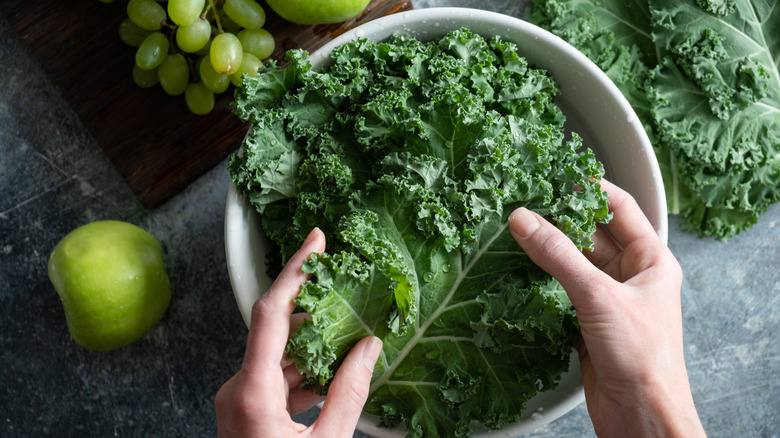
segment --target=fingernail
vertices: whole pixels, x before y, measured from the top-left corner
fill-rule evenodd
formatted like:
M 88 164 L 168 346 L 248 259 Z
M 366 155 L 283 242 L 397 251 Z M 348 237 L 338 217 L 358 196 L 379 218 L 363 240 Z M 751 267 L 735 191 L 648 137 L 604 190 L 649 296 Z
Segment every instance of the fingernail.
M 307 237 L 305 239 L 302 245 L 303 246 L 305 246 L 311 243 L 317 238 L 319 229 L 316 226 L 315 228 L 311 230 Z
M 383 344 L 381 340 L 375 336 L 371 336 L 367 342 L 364 349 L 363 354 L 363 361 L 369 369 L 373 370 L 375 364 L 381 352 Z
M 510 232 L 516 237 L 521 238 L 525 238 L 529 236 L 539 228 L 541 224 L 535 214 L 534 214 L 529 210 L 524 207 L 520 207 L 510 214 L 508 220 L 510 223 Z

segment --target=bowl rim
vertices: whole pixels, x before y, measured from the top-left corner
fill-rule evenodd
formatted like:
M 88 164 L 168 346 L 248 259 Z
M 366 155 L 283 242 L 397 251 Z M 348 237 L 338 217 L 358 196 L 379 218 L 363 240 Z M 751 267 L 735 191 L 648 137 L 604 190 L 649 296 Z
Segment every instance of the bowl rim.
M 431 7 L 400 12 L 373 20 L 345 32 L 324 45 L 310 55 L 312 68 L 318 68 L 329 62 L 328 56 L 334 48 L 357 37 L 364 37 L 379 41 L 395 33 L 409 30 L 407 26 L 430 21 L 432 29 L 443 21 L 452 21 L 452 27 L 442 26 L 443 33 L 461 26 L 469 27 L 466 21 L 492 25 L 508 34 L 531 35 L 538 42 L 553 46 L 562 51 L 574 63 L 595 77 L 604 88 L 609 97 L 627 117 L 638 119 L 629 102 L 602 70 L 583 54 L 559 37 L 520 18 L 485 10 L 461 7 Z M 248 266 L 246 261 L 236 256 L 235 249 L 248 244 L 237 237 L 250 231 L 258 233 L 261 239 L 265 238 L 257 222 L 249 219 L 256 213 L 244 196 L 238 194 L 234 183 L 230 181 L 225 212 L 225 248 L 230 280 L 234 295 L 245 323 L 249 327 L 251 316 L 251 308 L 255 298 L 249 294 L 240 293 L 241 284 L 248 280 L 240 275 L 254 276 L 249 281 L 255 281 L 260 291 L 265 291 L 270 285 L 270 280 L 262 278 L 264 269 L 258 274 L 256 266 Z M 557 404 L 545 408 L 543 412 L 533 412 L 514 423 L 508 424 L 500 430 L 474 430 L 474 437 L 515 436 L 529 432 L 556 420 L 583 403 L 585 399 L 576 352 L 573 352 L 568 374 L 576 374 L 574 383 L 569 393 L 562 397 Z M 647 213 L 661 241 L 667 245 L 668 229 L 665 192 L 663 188 L 660 169 L 648 137 L 639 122 L 633 125 L 643 157 L 649 167 L 655 189 L 655 201 Z M 397 437 L 405 435 L 399 430 L 377 426 L 376 417 L 362 412 L 357 430 L 378 437 Z

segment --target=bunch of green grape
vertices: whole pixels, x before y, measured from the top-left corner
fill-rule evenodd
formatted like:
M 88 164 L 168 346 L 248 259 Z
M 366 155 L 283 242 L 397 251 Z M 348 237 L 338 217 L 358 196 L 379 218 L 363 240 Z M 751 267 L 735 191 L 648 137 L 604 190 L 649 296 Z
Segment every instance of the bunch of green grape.
M 263 65 L 262 60 L 271 55 L 275 46 L 274 37 L 262 27 L 265 23 L 265 10 L 254 0 L 129 0 L 127 4 L 127 17 L 119 26 L 119 38 L 130 46 L 137 47 L 132 74 L 133 81 L 140 87 L 149 88 L 159 84 L 166 93 L 175 96 L 183 95 L 187 106 L 192 113 L 200 115 L 211 113 L 215 102 L 215 95 L 225 92 L 231 84 L 241 85 L 243 74 L 255 75 Z

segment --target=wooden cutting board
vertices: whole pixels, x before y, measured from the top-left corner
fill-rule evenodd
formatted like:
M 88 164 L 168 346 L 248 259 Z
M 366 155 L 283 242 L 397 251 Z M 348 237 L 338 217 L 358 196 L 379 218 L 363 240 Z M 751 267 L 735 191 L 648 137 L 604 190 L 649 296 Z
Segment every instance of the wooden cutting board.
M 63 1 L 59 0 L 1 0 L 0 13 L 4 14 L 93 136 L 145 208 L 153 208 L 163 203 L 238 148 L 248 127 L 230 112 L 229 103 L 233 98 L 232 89 L 218 96 L 214 111 L 206 116 L 192 115 L 186 107 L 183 96 L 169 96 L 158 86 L 151 89 L 141 89 L 134 84 L 131 77 L 135 48 L 125 45 L 118 37 L 118 25 L 126 16 L 126 0 L 119 0 L 106 4 L 96 0 Z M 379 17 L 412 8 L 411 0 L 373 0 L 361 15 L 344 23 L 327 25 L 301 26 L 284 21 L 262 2 L 267 14 L 266 28 L 276 37 L 276 49 L 271 57 L 281 61 L 286 50 L 296 47 L 313 51 L 350 28 Z

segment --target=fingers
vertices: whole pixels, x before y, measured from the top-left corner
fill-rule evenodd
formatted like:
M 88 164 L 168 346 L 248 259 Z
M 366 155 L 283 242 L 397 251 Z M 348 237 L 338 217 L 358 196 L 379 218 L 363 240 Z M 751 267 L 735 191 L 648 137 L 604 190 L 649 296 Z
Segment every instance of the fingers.
M 382 348 L 382 341 L 378 338 L 371 336 L 359 341 L 352 349 L 339 368 L 329 389 L 320 417 L 316 420 L 314 427 L 319 436 L 330 437 L 351 437 L 356 426 L 361 412 L 369 394 L 369 387 L 374 367 Z
M 251 371 L 263 366 L 274 367 L 278 369 L 289 334 L 290 318 L 295 306 L 293 300 L 299 292 L 300 287 L 308 278 L 301 270 L 302 263 L 314 252 L 323 253 L 325 246 L 325 237 L 321 230 L 315 228 L 305 240 L 300 249 L 293 255 L 269 289 L 253 306 L 251 320 L 243 366 L 244 370 Z
M 594 251 L 582 251 L 592 264 L 618 281 L 623 281 L 624 277 L 632 276 L 621 262 L 623 249 L 638 245 L 642 247 L 653 246 L 662 243 L 658 240 L 656 232 L 632 196 L 617 186 L 606 180 L 601 180 L 600 185 L 610 196 L 609 208 L 614 217 L 608 226 L 599 225 L 592 238 L 594 246 Z M 636 264 L 635 272 L 643 270 L 648 264 Z
M 553 225 L 534 212 L 520 207 L 512 213 L 508 219 L 510 233 L 533 261 L 540 267 L 559 281 L 567 292 L 576 308 L 580 300 L 576 291 L 584 289 L 580 285 L 592 285 L 609 277 L 594 266 L 578 249 L 571 240 Z
M 609 232 L 619 246 L 619 257 L 615 257 L 606 265 L 596 265 L 603 269 L 618 281 L 626 281 L 653 266 L 664 262 L 670 253 L 658 236 L 656 231 L 632 196 L 612 183 L 602 179 L 602 186 L 610 195 L 609 209 L 614 215 L 608 226 Z
M 295 313 L 290 317 L 290 321 L 288 339 L 292 337 L 299 329 L 302 323 L 307 320 L 311 320 L 311 315 L 308 313 Z M 294 363 L 287 355 L 284 355 L 281 360 L 280 365 L 283 369 Z
M 603 271 L 608 271 L 606 269 L 615 258 L 621 253 L 622 249 L 613 238 L 602 224 L 597 224 L 596 232 L 592 235 L 593 247 L 593 251 L 584 250 L 583 252 L 590 262 L 595 266 Z
M 282 371 L 287 387 L 291 390 L 298 387 L 304 380 L 304 377 L 300 373 L 297 368 L 296 364 L 294 362 L 282 367 Z
M 294 388 L 290 390 L 287 409 L 290 415 L 294 416 L 307 410 L 326 399 L 326 398 L 311 391 L 298 388 Z
M 606 180 L 601 180 L 602 187 L 609 195 L 609 209 L 613 213 L 613 217 L 608 226 L 610 232 L 621 246 L 625 247 L 635 240 L 649 237 L 653 238 L 657 238 L 657 234 L 637 203 L 631 195 L 615 185 Z

